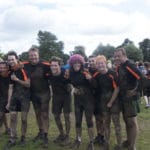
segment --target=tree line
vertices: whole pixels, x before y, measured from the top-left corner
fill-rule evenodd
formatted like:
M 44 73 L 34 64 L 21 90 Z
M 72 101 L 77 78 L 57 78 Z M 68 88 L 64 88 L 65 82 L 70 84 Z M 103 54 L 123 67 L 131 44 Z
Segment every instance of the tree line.
M 40 57 L 45 60 L 50 60 L 48 59 L 52 56 L 56 56 L 61 57 L 64 61 L 66 63 L 69 57 L 74 54 L 80 54 L 85 57 L 86 60 L 87 58 L 87 56 L 85 52 L 85 47 L 81 45 L 75 46 L 73 50 L 68 53 L 70 54 L 65 54 L 64 51 L 64 42 L 62 41 L 58 41 L 58 40 L 55 34 L 52 33 L 47 31 L 42 31 L 40 30 L 37 35 L 37 37 L 38 45 L 32 45 L 33 47 L 37 47 L 39 50 Z M 105 45 L 104 45 L 101 43 L 99 44 L 95 50 L 93 50 L 92 55 L 105 55 L 108 59 L 112 59 L 113 57 L 114 50 L 118 47 L 123 47 L 126 49 L 128 58 L 134 61 L 149 61 L 150 63 L 150 39 L 146 38 L 143 41 L 139 42 L 139 47 L 135 46 L 134 42 L 127 38 L 123 41 L 124 42 L 116 47 L 115 47 L 109 44 Z M 19 56 L 21 60 L 27 60 L 28 58 L 28 52 L 22 52 Z M 5 54 L 1 52 L 0 53 L 0 57 L 4 58 L 5 56 Z

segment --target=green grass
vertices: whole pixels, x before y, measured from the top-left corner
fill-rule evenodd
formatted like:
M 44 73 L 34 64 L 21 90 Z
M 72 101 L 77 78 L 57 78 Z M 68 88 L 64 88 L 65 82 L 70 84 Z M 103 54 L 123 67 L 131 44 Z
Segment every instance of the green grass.
M 137 144 L 137 150 L 148 150 L 150 146 L 150 109 L 144 109 L 145 103 L 141 104 L 141 112 L 138 116 L 139 131 L 138 135 Z M 28 125 L 27 138 L 27 142 L 25 146 L 24 147 L 20 147 L 16 145 L 15 147 L 11 148 L 11 150 L 42 150 L 42 147 L 40 142 L 38 143 L 33 143 L 32 140 L 36 134 L 37 134 L 38 130 L 36 123 L 35 116 L 32 107 L 31 108 L 28 117 Z M 60 147 L 53 143 L 53 139 L 58 135 L 58 131 L 55 124 L 53 116 L 50 113 L 50 119 L 49 138 L 49 150 L 68 150 L 71 148 L 65 147 Z M 87 128 L 84 119 L 83 123 L 82 140 L 82 144 L 80 148 L 80 150 L 85 150 L 88 142 Z M 114 128 L 112 124 L 111 129 L 111 137 L 110 141 L 111 147 L 110 149 L 112 150 L 114 145 L 115 145 L 115 137 Z M 8 139 L 8 137 L 4 135 L 1 135 L 0 138 L 0 150 L 2 150 L 4 146 Z M 74 139 L 75 135 L 74 116 L 73 112 L 72 114 L 72 121 L 71 136 L 72 140 Z M 121 118 L 123 140 L 125 140 L 125 128 L 124 123 Z M 18 124 L 18 138 L 20 135 L 20 117 L 19 115 Z M 97 147 L 95 149 L 97 150 L 101 148 Z M 19 142 L 19 137 L 18 140 Z

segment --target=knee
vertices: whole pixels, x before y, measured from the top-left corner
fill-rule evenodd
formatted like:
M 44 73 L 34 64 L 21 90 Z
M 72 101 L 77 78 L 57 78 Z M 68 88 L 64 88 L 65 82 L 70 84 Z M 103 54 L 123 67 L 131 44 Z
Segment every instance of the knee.
M 70 114 L 64 114 L 65 121 L 66 120 L 70 120 Z
M 128 128 L 135 128 L 137 125 L 135 121 L 131 119 L 126 121 L 128 122 L 126 123 Z
M 27 119 L 22 119 L 22 124 L 24 124 L 22 125 L 27 124 Z
M 11 122 L 16 122 L 17 118 L 16 114 L 11 114 L 11 117 L 10 118 Z
M 44 112 L 42 113 L 42 117 L 44 120 L 48 120 L 48 113 Z
M 92 128 L 93 126 L 93 121 L 91 117 L 86 119 L 87 125 L 88 128 Z
M 58 121 L 56 122 L 60 121 L 60 114 L 54 114 L 55 121 Z

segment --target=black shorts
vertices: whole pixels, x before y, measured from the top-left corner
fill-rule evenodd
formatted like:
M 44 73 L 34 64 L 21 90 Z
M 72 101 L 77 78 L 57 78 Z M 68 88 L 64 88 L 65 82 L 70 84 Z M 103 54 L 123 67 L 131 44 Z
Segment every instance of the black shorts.
M 100 101 L 98 100 L 99 99 L 94 97 L 94 102 L 95 100 L 94 107 L 94 115 L 97 116 L 102 114 L 100 106 Z
M 146 96 L 150 97 L 150 87 L 146 87 L 148 88 L 144 88 L 143 91 L 143 95 Z
M 62 113 L 62 109 L 64 113 L 70 113 L 71 111 L 71 98 L 70 94 L 62 95 L 54 94 L 52 100 L 52 113 L 54 114 L 58 114 Z
M 28 112 L 30 107 L 30 100 L 26 98 L 20 99 L 18 98 L 20 97 L 12 97 L 11 100 L 10 106 L 9 110 L 11 111 L 22 112 Z
M 82 95 L 74 95 L 74 101 L 75 111 L 78 110 L 84 110 L 86 114 L 87 113 L 94 114 L 94 107 L 95 103 L 93 95 L 89 92 L 86 93 Z
M 50 92 L 48 91 L 44 93 L 31 93 L 31 99 L 33 106 L 35 110 L 35 111 L 48 112 L 49 110 L 49 106 L 50 96 Z

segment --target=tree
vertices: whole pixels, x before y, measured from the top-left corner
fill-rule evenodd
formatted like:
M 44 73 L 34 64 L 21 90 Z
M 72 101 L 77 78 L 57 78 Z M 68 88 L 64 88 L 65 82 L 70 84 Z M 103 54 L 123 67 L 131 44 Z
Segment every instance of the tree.
M 132 60 L 135 61 L 143 60 L 143 55 L 142 50 L 138 48 L 133 44 L 129 44 L 129 45 L 123 47 L 125 48 L 127 53 L 127 57 Z
M 129 45 L 133 45 L 132 44 L 134 45 L 133 40 L 132 42 L 130 39 L 126 38 L 124 41 L 119 47 L 124 47 Z
M 0 49 L 0 58 L 3 59 L 4 59 L 5 55 L 3 52 L 2 53 Z
M 62 41 L 58 41 L 56 36 L 53 34 L 49 32 L 45 31 L 39 31 L 38 34 L 38 40 L 37 38 L 39 45 L 39 51 L 40 57 L 46 60 L 49 60 L 52 55 L 57 56 L 62 58 L 64 54 L 63 51 L 64 45 Z
M 143 53 L 144 61 L 149 61 L 150 63 L 150 39 L 144 39 L 143 41 L 139 43 L 139 46 Z
M 75 46 L 73 51 L 70 52 L 70 55 L 78 54 L 82 55 L 85 59 L 86 60 L 87 60 L 87 56 L 85 52 L 85 47 L 80 45 L 79 46 Z
M 101 43 L 100 43 L 98 47 L 97 47 L 95 51 L 94 49 L 93 55 L 97 55 L 95 56 L 99 55 L 103 55 L 109 59 L 113 57 L 113 52 L 114 54 L 115 47 L 108 44 L 105 46 Z
M 19 55 L 19 59 L 22 61 L 28 60 L 28 52 L 24 52 Z

